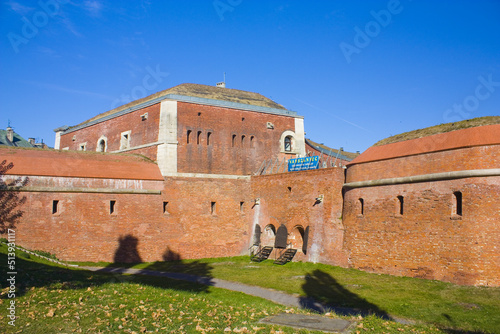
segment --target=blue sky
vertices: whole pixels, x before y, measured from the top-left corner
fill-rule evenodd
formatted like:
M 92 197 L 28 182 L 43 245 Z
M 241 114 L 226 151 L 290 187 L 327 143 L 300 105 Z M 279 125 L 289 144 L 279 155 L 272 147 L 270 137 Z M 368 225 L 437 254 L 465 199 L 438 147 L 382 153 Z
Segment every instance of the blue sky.
M 342 147 L 349 151 L 363 151 L 380 139 L 406 131 L 469 118 L 500 114 L 500 1 L 426 1 L 422 0 L 358 1 L 254 1 L 247 0 L 151 1 L 103 1 L 47 0 L 33 1 L 7 0 L 0 4 L 0 128 L 6 129 L 9 120 L 16 132 L 26 138 L 35 137 L 53 147 L 55 128 L 64 125 L 75 125 L 98 114 L 130 101 L 182 83 L 214 84 L 222 80 L 225 71 L 227 87 L 261 93 L 305 117 L 306 137 L 335 148 Z

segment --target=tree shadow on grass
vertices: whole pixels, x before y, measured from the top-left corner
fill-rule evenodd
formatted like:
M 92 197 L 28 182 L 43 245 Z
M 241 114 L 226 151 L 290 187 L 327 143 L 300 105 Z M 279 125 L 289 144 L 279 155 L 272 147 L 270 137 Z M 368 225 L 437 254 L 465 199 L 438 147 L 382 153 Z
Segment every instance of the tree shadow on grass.
M 339 283 L 330 275 L 318 269 L 305 275 L 305 281 L 302 286 L 302 289 L 307 296 L 302 297 L 300 302 L 302 307 L 307 308 L 320 313 L 323 313 L 332 311 L 338 314 L 347 316 L 358 315 L 366 316 L 373 314 L 381 318 L 389 320 L 393 320 L 386 312 L 370 302 L 347 289 Z

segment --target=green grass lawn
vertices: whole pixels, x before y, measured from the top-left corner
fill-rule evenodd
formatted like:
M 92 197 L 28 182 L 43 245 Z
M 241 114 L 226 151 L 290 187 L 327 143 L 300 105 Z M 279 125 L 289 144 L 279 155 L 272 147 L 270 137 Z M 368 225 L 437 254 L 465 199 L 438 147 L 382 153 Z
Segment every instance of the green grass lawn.
M 213 277 L 270 288 L 304 296 L 308 296 L 331 305 L 356 308 L 371 311 L 376 314 L 387 315 L 416 320 L 428 324 L 433 324 L 443 329 L 450 331 L 500 333 L 500 288 L 461 286 L 438 281 L 367 273 L 362 271 L 326 265 L 300 262 L 292 262 L 282 266 L 274 265 L 270 259 L 260 263 L 251 262 L 247 256 L 239 257 L 135 264 L 126 266 L 176 272 L 184 272 L 204 275 L 210 266 L 209 275 Z M 100 264 L 105 266 L 111 264 Z
M 239 293 L 196 284 L 155 277 L 120 275 L 90 272 L 73 268 L 66 268 L 18 251 L 16 255 L 16 317 L 15 327 L 8 325 L 7 307 L 12 299 L 8 298 L 8 287 L 5 279 L 1 280 L 0 309 L 0 333 L 232 333 L 311 333 L 315 332 L 274 325 L 265 325 L 257 322 L 266 316 L 284 312 L 309 313 L 302 310 L 277 305 L 271 302 Z M 290 263 L 283 267 L 274 266 L 267 262 L 259 264 L 251 263 L 247 257 L 190 261 L 179 261 L 168 263 L 141 264 L 136 267 L 202 274 L 211 277 L 217 277 L 280 289 L 286 287 L 285 291 L 314 295 L 330 302 L 340 294 L 344 296 L 343 305 L 376 308 L 380 312 L 393 312 L 384 308 L 384 303 L 376 304 L 377 297 L 366 297 L 361 292 L 388 286 L 383 281 L 393 282 L 391 277 L 372 275 L 370 279 L 362 272 L 346 270 L 350 277 L 339 268 L 303 263 Z M 495 302 L 481 302 L 485 295 L 495 299 L 498 312 L 498 289 L 478 289 L 480 297 L 464 290 L 460 295 L 461 287 L 446 285 L 434 295 L 446 295 L 449 291 L 456 300 L 441 297 L 435 304 L 445 300 L 451 305 L 458 304 L 472 312 L 478 310 L 477 323 L 463 324 L 453 318 L 463 318 L 462 314 L 456 315 L 444 306 L 442 308 L 454 322 L 456 328 L 480 330 L 495 333 L 495 314 L 490 315 L 491 327 L 482 327 L 485 308 L 495 306 Z M 358 322 L 351 333 L 460 333 L 427 324 L 404 325 L 374 316 L 362 318 L 355 317 L 343 317 Z M 7 271 L 6 245 L 0 245 L 0 269 L 4 278 Z M 380 280 L 373 289 L 363 286 L 364 282 Z M 407 301 L 411 307 L 401 306 L 403 310 L 411 308 L 413 297 L 409 291 Z M 410 318 L 418 319 L 417 313 Z M 434 285 L 439 282 L 427 282 Z M 329 318 L 336 314 L 327 314 Z

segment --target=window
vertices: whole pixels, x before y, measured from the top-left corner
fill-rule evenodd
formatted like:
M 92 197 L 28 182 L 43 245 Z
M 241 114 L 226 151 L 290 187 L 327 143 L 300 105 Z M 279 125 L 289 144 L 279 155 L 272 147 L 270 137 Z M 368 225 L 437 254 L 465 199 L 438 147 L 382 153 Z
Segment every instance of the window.
M 97 148 L 97 152 L 106 152 L 107 146 L 106 139 L 102 138 L 104 139 L 100 139 L 98 142 Z
M 197 134 L 197 144 L 199 145 L 201 141 L 201 137 L 202 131 L 198 131 Z
M 212 215 L 216 215 L 216 202 L 211 202 L 211 213 Z
M 233 134 L 232 137 L 232 147 L 235 147 L 236 135 Z
M 404 211 L 404 197 L 400 195 L 401 196 L 397 196 L 397 200 L 398 208 L 397 214 L 402 215 L 403 215 Z
M 457 191 L 453 193 L 454 202 L 453 203 L 453 210 L 452 214 L 459 216 L 462 216 L 462 193 L 459 191 Z
M 97 152 L 106 152 L 107 150 L 107 137 L 103 135 L 98 139 L 96 149 Z
M 190 142 L 190 138 L 192 131 L 193 130 L 187 130 L 187 139 L 186 141 L 188 145 Z
M 289 185 L 287 188 L 288 192 L 291 192 L 292 190 L 292 189 Z
M 116 200 L 111 200 L 110 203 L 110 208 L 109 206 L 110 214 L 116 214 L 115 208 L 116 204 Z
M 242 200 L 240 203 L 240 212 L 243 212 L 244 210 L 244 203 Z
M 210 145 L 211 144 L 210 141 L 212 133 L 210 132 L 208 132 L 207 135 L 207 145 Z
M 131 131 L 121 132 L 120 147 L 120 149 L 126 149 L 130 148 L 130 143 Z
M 251 136 L 250 139 L 250 147 L 253 148 L 255 147 L 254 142 L 255 136 Z
M 52 207 L 52 214 L 56 214 L 59 213 L 59 200 L 53 200 Z
M 360 209 L 359 213 L 360 211 L 360 215 L 364 215 L 364 200 L 363 198 L 359 198 Z
M 169 202 L 163 202 L 163 213 L 165 214 L 169 214 L 168 210 L 168 206 Z
M 86 151 L 86 147 L 87 143 L 81 143 L 79 146 L 79 150 L 82 151 Z
M 241 138 L 241 146 L 244 147 L 245 141 L 246 136 L 244 135 L 242 135 Z
M 290 136 L 286 136 L 284 140 L 284 148 L 285 152 L 291 152 L 292 150 L 292 137 Z

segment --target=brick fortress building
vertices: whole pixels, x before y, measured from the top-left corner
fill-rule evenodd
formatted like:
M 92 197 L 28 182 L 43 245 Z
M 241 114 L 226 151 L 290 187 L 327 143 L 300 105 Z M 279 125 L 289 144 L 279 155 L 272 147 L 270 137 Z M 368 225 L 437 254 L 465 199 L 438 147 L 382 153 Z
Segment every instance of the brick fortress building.
M 443 280 L 462 284 L 500 286 L 500 218 L 499 214 L 500 172 L 500 119 L 492 118 L 461 122 L 424 133 L 415 132 L 377 144 L 360 155 L 328 148 L 305 138 L 304 118 L 259 94 L 225 88 L 191 84 L 183 84 L 101 114 L 76 126 L 56 128 L 56 150 L 39 150 L 0 148 L 0 156 L 15 165 L 3 178 L 6 182 L 20 176 L 30 178 L 19 194 L 28 198 L 22 208 L 24 214 L 16 228 L 16 241 L 25 247 L 49 251 L 64 260 L 129 262 L 243 255 L 254 245 L 274 247 L 271 257 L 277 257 L 287 248 L 297 250 L 294 260 L 319 262 L 376 272 Z M 320 156 L 320 169 L 286 173 L 286 163 L 290 158 Z

